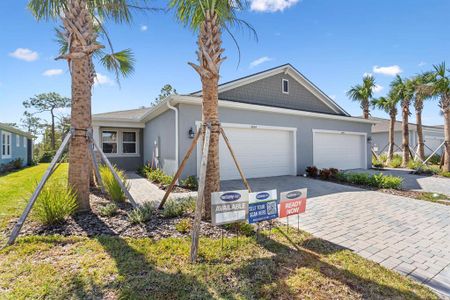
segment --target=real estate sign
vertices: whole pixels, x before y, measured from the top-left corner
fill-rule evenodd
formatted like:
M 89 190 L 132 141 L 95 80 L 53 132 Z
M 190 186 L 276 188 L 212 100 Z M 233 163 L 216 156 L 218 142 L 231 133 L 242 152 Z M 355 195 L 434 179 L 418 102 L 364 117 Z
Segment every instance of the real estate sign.
M 217 192 L 211 194 L 211 207 L 212 225 L 219 225 L 232 223 L 240 221 L 247 221 L 248 212 L 249 194 L 247 190 L 237 190 L 239 191 Z
M 306 208 L 307 190 L 305 187 L 305 189 L 301 189 L 280 193 L 280 213 L 279 217 L 282 218 L 297 214 L 304 213 Z
M 277 190 L 268 190 L 270 191 L 255 192 L 249 194 L 249 204 L 248 223 L 254 223 L 274 219 L 278 217 L 278 209 L 277 194 Z

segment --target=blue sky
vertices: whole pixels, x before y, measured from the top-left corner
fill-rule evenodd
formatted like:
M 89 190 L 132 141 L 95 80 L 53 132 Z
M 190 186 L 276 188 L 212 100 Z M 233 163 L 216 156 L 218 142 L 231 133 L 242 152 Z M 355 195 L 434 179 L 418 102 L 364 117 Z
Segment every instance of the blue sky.
M 448 20 L 450 8 L 450 0 L 415 0 L 403 1 L 381 0 L 348 0 L 344 1 L 328 0 L 252 0 L 251 7 L 239 15 L 254 26 L 258 33 L 258 42 L 246 31 L 235 31 L 241 50 L 241 61 L 238 67 L 238 53 L 229 36 L 224 35 L 224 47 L 228 58 L 224 63 L 221 70 L 223 82 L 289 62 L 298 69 L 352 115 L 361 115 L 359 105 L 349 100 L 345 95 L 350 86 L 360 82 L 364 73 L 372 73 L 381 89 L 375 96 L 381 96 L 387 91 L 394 74 L 400 72 L 400 76 L 410 76 L 429 69 L 435 64 L 446 61 L 450 64 L 450 24 Z M 180 25 L 171 13 L 136 13 L 134 21 L 131 25 L 106 24 L 116 49 L 132 48 L 136 57 L 136 71 L 130 78 L 122 79 L 120 88 L 113 80 L 113 75 L 98 67 L 101 83 L 93 88 L 93 113 L 147 106 L 159 93 L 160 88 L 167 83 L 172 84 L 180 94 L 200 89 L 199 77 L 186 62 L 195 60 L 196 35 Z M 66 62 L 54 60 L 58 49 L 54 39 L 55 22 L 37 22 L 26 8 L 26 0 L 2 0 L 0 4 L 0 122 L 19 122 L 24 110 L 22 102 L 35 94 L 54 91 L 70 97 L 70 78 Z M 443 124 L 436 101 L 426 103 L 423 120 L 427 124 Z M 374 116 L 386 116 L 383 112 L 373 111 Z M 154 6 L 165 4 L 161 1 Z

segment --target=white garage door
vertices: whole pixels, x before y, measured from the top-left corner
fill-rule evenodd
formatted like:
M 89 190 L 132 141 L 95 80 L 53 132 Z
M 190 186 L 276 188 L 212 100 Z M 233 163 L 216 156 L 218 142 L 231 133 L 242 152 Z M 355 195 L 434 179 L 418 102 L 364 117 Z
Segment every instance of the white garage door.
M 315 130 L 313 133 L 313 155 L 314 165 L 319 168 L 326 168 L 349 169 L 366 168 L 366 139 L 365 135 L 353 133 L 334 131 L 323 131 Z
M 295 137 L 296 133 L 295 128 L 269 127 L 249 125 L 226 124 L 222 123 L 224 129 L 241 167 L 246 177 L 251 178 L 290 175 L 296 175 L 296 168 Z M 220 171 L 222 180 L 240 179 L 240 175 L 236 168 L 230 153 L 222 137 L 220 139 Z

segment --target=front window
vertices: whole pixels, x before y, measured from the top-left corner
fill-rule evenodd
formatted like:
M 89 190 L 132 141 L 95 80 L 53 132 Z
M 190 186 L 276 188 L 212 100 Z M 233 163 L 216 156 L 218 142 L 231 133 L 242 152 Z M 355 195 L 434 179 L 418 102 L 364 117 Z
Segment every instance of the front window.
M 11 133 L 4 132 L 3 134 L 2 132 L 2 157 L 6 158 L 10 158 L 11 156 Z
M 288 94 L 289 92 L 289 81 L 286 79 L 282 79 L 282 91 L 284 94 Z
M 117 139 L 117 131 L 103 131 L 102 134 L 102 147 L 103 153 L 117 153 L 117 148 L 118 144 Z
M 125 154 L 136 154 L 137 152 L 137 141 L 136 132 L 125 132 L 124 130 L 123 135 L 122 146 L 124 155 Z
M 16 146 L 17 148 L 20 147 L 20 136 L 16 134 Z

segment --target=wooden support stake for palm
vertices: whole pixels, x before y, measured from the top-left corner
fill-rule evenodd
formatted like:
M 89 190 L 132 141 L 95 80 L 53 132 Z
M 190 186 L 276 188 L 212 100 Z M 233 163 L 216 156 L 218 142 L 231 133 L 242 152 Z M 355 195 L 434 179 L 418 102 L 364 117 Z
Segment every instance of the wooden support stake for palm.
M 198 195 L 196 205 L 194 220 L 192 230 L 192 236 L 190 257 L 191 263 L 195 262 L 197 257 L 199 240 L 200 230 L 204 196 L 207 162 L 209 149 L 211 128 L 209 124 L 205 126 L 205 132 L 203 149 L 200 168 L 199 181 Z
M 95 153 L 93 148 L 96 147 L 92 144 L 94 143 L 92 143 L 88 145 L 91 156 L 94 169 L 97 182 L 103 194 L 104 193 L 105 193 L 103 182 L 101 177 L 97 160 Z
M 158 208 L 162 209 L 173 188 L 181 175 L 188 160 L 192 152 L 196 145 L 198 140 L 202 133 L 202 127 L 200 127 L 195 136 L 190 147 L 184 157 L 171 183 L 166 191 L 166 192 Z

